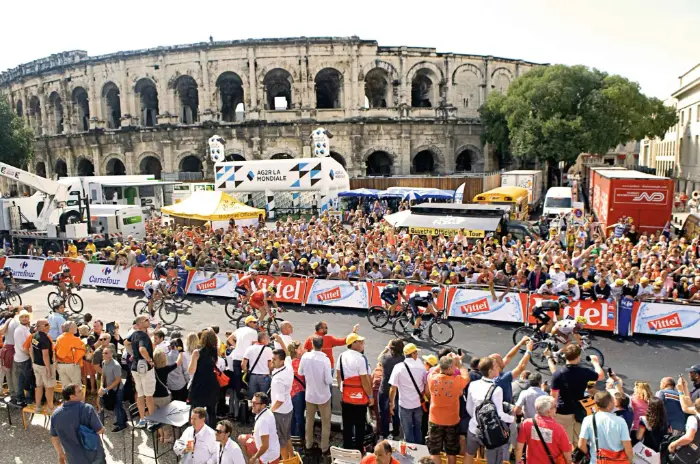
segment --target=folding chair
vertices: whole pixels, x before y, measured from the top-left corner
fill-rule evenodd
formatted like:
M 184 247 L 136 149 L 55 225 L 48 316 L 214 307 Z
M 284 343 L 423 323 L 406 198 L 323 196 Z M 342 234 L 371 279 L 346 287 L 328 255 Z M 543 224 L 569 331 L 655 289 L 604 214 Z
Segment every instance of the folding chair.
M 362 453 L 358 450 L 350 450 L 332 446 L 330 449 L 331 459 L 334 464 L 359 464 L 362 459 Z
M 154 459 L 156 464 L 158 463 L 158 458 L 159 454 L 158 449 L 158 441 L 156 436 L 157 432 L 162 426 L 162 424 L 156 424 L 148 425 L 144 430 L 148 434 L 150 434 L 153 444 L 154 452 L 154 456 L 135 452 L 135 433 L 137 432 L 136 425 L 140 421 L 141 417 L 136 403 L 134 403 L 129 405 L 127 411 L 127 415 L 131 425 L 131 462 L 134 463 L 134 455 L 138 454 L 147 458 Z M 148 437 L 146 443 L 148 445 Z

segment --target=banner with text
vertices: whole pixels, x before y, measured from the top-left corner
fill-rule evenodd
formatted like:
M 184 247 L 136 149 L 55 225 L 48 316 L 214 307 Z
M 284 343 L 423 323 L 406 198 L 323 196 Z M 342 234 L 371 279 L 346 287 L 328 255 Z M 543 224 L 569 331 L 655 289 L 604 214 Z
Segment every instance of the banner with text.
M 696 306 L 690 306 L 679 304 L 651 303 L 650 302 L 637 302 L 632 315 L 632 323 L 633 333 L 647 334 L 674 337 L 700 338 L 700 312 Z
M 50 259 L 45 261 L 41 275 L 41 280 L 47 282 L 51 282 L 55 274 L 60 273 L 63 266 L 66 265 L 70 268 L 71 275 L 78 284 L 81 284 L 86 264 L 85 262 L 66 259 Z
M 235 295 L 235 289 L 239 276 L 235 273 L 216 273 L 200 271 L 191 271 L 187 291 L 188 294 L 215 296 L 231 298 Z
M 557 317 L 557 321 L 569 316 L 575 317 L 582 316 L 586 317 L 588 322 L 585 328 L 588 330 L 607 331 L 612 332 L 616 331 L 617 323 L 617 306 L 614 300 L 609 301 L 600 299 L 596 301 L 588 300 L 584 300 L 572 302 L 570 306 L 562 311 Z M 532 315 L 533 310 L 538 301 L 542 299 L 556 299 L 558 296 L 548 295 L 531 294 L 530 299 L 529 322 L 534 325 L 537 321 Z
M 483 290 L 453 288 L 448 291 L 448 315 L 452 317 L 511 322 L 523 323 L 527 315 L 528 294 L 508 293 L 501 299 L 500 292 L 496 292 L 498 298 L 494 299 L 489 291 Z
M 144 286 L 146 282 L 153 279 L 153 268 L 149 267 L 131 267 L 130 270 L 130 274 L 127 283 L 127 289 L 134 290 L 143 290 Z
M 383 306 L 383 302 L 381 299 L 381 292 L 387 285 L 391 284 L 396 285 L 395 283 L 389 282 L 373 282 L 371 284 L 372 288 L 371 293 L 370 306 Z M 408 284 L 405 289 L 404 292 L 407 298 L 410 298 L 411 294 L 417 291 L 430 291 L 432 287 L 429 285 L 422 285 Z M 446 289 L 442 286 L 441 292 L 437 299 L 437 308 L 442 309 L 445 305 Z
M 94 264 L 87 264 L 81 281 L 81 285 L 86 286 L 95 286 L 116 288 L 125 289 L 130 275 L 130 269 L 108 265 Z
M 29 258 L 25 259 L 19 258 L 7 258 L 4 266 L 12 268 L 12 273 L 15 279 L 19 279 L 36 281 L 40 280 L 45 260 L 43 259 L 33 259 Z
M 306 291 L 309 280 L 313 281 L 313 279 L 309 279 L 302 277 L 280 276 L 262 275 L 256 278 L 255 282 L 257 289 L 266 288 L 270 285 L 274 285 L 277 291 L 276 298 L 278 302 L 289 303 L 304 304 L 306 296 Z
M 370 293 L 372 284 L 367 282 L 352 282 L 337 280 L 331 280 L 317 279 L 309 282 L 307 293 L 306 305 L 315 305 L 367 309 L 370 299 Z

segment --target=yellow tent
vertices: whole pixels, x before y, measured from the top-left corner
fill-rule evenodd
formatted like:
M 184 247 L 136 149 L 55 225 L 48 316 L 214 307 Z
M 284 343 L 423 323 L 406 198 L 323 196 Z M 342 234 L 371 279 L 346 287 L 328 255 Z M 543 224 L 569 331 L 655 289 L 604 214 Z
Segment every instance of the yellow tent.
M 165 214 L 176 217 L 206 221 L 223 221 L 231 219 L 258 219 L 261 215 L 265 217 L 265 210 L 254 208 L 246 205 L 238 201 L 225 192 L 217 191 L 194 191 L 190 197 L 174 205 L 163 207 L 160 210 Z

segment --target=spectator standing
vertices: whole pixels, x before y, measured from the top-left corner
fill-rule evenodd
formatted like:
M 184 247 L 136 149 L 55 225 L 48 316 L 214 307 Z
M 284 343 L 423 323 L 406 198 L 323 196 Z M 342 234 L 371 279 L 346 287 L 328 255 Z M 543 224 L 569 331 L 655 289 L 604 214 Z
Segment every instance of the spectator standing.
M 238 438 L 238 443 L 245 451 L 247 455 L 249 464 L 258 462 L 265 464 L 278 461 L 280 456 L 280 448 L 276 428 L 277 426 L 274 415 L 269 407 L 270 399 L 265 393 L 259 392 L 253 396 L 252 403 L 252 410 L 255 415 L 255 423 L 252 435 L 240 435 Z
M 292 385 L 294 377 L 294 373 L 291 367 L 285 365 L 286 353 L 281 349 L 277 349 L 273 351 L 271 382 L 270 389 L 271 411 L 273 412 L 277 426 L 277 433 L 279 441 L 281 454 L 281 459 L 286 460 L 294 456 L 294 452 L 291 440 L 291 427 L 293 412 L 293 406 L 291 396 Z
M 190 386 L 189 399 L 190 404 L 192 408 L 201 407 L 206 408 L 207 414 L 207 424 L 216 425 L 216 406 L 218 401 L 220 388 L 214 370 L 217 364 L 218 343 L 218 339 L 212 330 L 206 328 L 202 333 L 200 339 L 200 348 L 194 351 L 190 362 L 189 371 L 192 381 Z
M 328 335 L 328 324 L 324 321 L 320 321 L 315 326 L 315 335 L 321 336 L 323 339 L 323 347 L 322 352 L 328 356 L 332 370 L 334 367 L 334 361 L 333 348 L 345 345 L 347 337 L 345 338 L 341 338 Z M 305 341 L 304 347 L 307 352 L 312 350 L 312 336 Z M 353 329 L 352 333 L 356 333 L 359 329 L 359 324 L 356 324 Z
M 306 400 L 305 446 L 307 451 L 312 448 L 314 437 L 314 428 L 316 412 L 320 414 L 322 430 L 321 437 L 321 449 L 322 453 L 328 453 L 330 448 L 331 414 L 331 388 L 333 381 L 331 370 L 330 358 L 323 351 L 324 337 L 316 334 L 312 339 L 313 351 L 304 353 L 300 360 L 298 373 L 306 379 L 305 402 Z
M 543 285 L 545 281 L 549 279 L 549 275 L 543 271 L 541 266 L 538 262 L 534 268 L 528 275 L 527 280 L 527 286 L 528 290 L 532 292 L 536 292 Z
M 156 383 L 155 372 L 153 366 L 153 345 L 147 331 L 150 326 L 149 316 L 143 315 L 137 317 L 134 322 L 134 332 L 126 339 L 126 346 L 131 347 L 133 359 L 131 368 L 137 395 L 137 405 L 139 412 L 140 420 L 135 428 L 145 428 L 146 406 L 148 409 L 148 415 L 155 413 L 155 407 L 153 395 L 156 387 Z
M 303 347 L 300 342 L 293 341 L 289 344 L 288 348 L 289 354 L 292 359 L 290 364 L 293 371 L 293 379 L 292 388 L 290 394 L 292 400 L 293 410 L 291 433 L 292 437 L 299 437 L 300 443 L 304 443 L 305 431 L 305 422 L 304 415 L 306 408 L 305 392 L 306 380 L 299 372 L 300 361 L 304 353 Z
M 173 450 L 177 456 L 182 458 L 180 462 L 184 464 L 216 463 L 217 455 L 219 448 L 214 430 L 206 425 L 207 411 L 204 407 L 195 407 L 191 413 L 190 422 L 191 426 L 187 428 L 173 446 Z
M 18 393 L 19 371 L 18 367 L 14 363 L 14 357 L 16 350 L 14 339 L 14 332 L 20 324 L 19 315 L 17 315 L 7 319 L 0 329 L 0 337 L 4 336 L 4 344 L 2 350 L 3 358 L 2 356 L 3 367 L 6 371 L 6 376 L 8 379 L 8 387 L 12 403 L 17 405 L 18 401 Z
M 557 408 L 556 419 L 565 429 L 572 445 L 578 443 L 578 438 L 581 427 L 580 422 L 586 414 L 585 410 L 579 401 L 584 398 L 584 394 L 589 382 L 596 382 L 605 379 L 605 374 L 596 356 L 591 356 L 591 360 L 594 370 L 580 366 L 581 348 L 577 345 L 572 344 L 565 347 L 562 352 L 566 360 L 566 366 L 555 371 L 552 377 L 552 390 L 551 394 L 557 401 Z
M 680 398 L 680 394 L 676 387 L 676 383 L 672 377 L 664 377 L 660 383 L 660 389 L 655 396 L 663 401 L 667 419 L 670 426 L 674 432 L 685 433 L 686 417 L 681 407 Z
M 153 359 L 156 378 L 156 385 L 154 393 L 154 403 L 156 410 L 165 407 L 171 402 L 172 398 L 169 390 L 167 384 L 169 374 L 181 365 L 181 357 L 179 357 L 175 364 L 168 364 L 167 355 L 161 348 L 156 348 L 153 355 Z M 167 433 L 168 427 L 161 427 L 158 431 L 158 435 L 162 442 L 167 442 L 171 440 Z
M 482 375 L 482 378 L 469 385 L 467 400 L 467 413 L 471 417 L 467 437 L 465 464 L 472 464 L 479 447 L 483 445 L 477 436 L 477 420 L 475 416 L 476 410 L 484 401 L 489 393 L 500 418 L 505 424 L 511 424 L 516 420 L 513 416 L 505 413 L 503 407 L 503 389 L 494 383 L 500 374 L 500 364 L 492 357 L 484 357 L 479 362 L 478 369 Z M 508 442 L 500 447 L 486 450 L 486 460 L 488 464 L 500 464 L 508 458 Z
M 379 357 L 379 362 L 382 367 L 382 377 L 378 392 L 379 419 L 380 419 L 379 429 L 380 441 L 385 437 L 389 437 L 389 425 L 392 421 L 394 439 L 398 438 L 400 426 L 400 419 L 399 414 L 393 414 L 389 411 L 396 411 L 398 404 L 398 397 L 394 396 L 390 398 L 390 391 L 389 380 L 396 365 L 404 361 L 404 342 L 400 339 L 392 339 Z
M 547 394 L 542 388 L 542 377 L 540 373 L 536 372 L 530 375 L 528 381 L 530 386 L 520 394 L 515 404 L 515 412 L 517 415 L 521 415 L 526 419 L 533 419 L 537 413 L 535 402 L 540 396 L 546 396 Z M 554 414 L 554 409 L 551 413 Z
M 75 335 L 77 328 L 76 323 L 68 321 L 62 325 L 63 334 L 58 337 L 54 346 L 57 364 L 57 370 L 61 381 L 64 385 L 70 383 L 81 385 L 81 367 L 85 353 L 85 344 Z
M 55 308 L 49 314 L 47 318 L 50 324 L 49 335 L 53 341 L 56 341 L 62 333 L 62 326 L 66 321 L 64 316 L 65 310 L 65 303 L 61 300 Z
M 356 449 L 362 452 L 366 427 L 367 407 L 374 405 L 374 400 L 368 362 L 364 355 L 364 342 L 365 338 L 353 332 L 346 338 L 345 343 L 348 349 L 339 356 L 339 367 L 337 371 L 337 378 L 342 394 L 341 404 L 342 412 L 343 438 L 343 447 L 347 449 Z
M 531 372 L 527 370 L 523 370 L 517 380 L 513 380 L 511 388 L 512 388 L 512 402 L 516 402 L 519 398 L 521 393 L 530 387 L 529 379 Z
M 55 371 L 53 342 L 48 335 L 50 325 L 47 319 L 39 319 L 36 324 L 36 331 L 32 336 L 30 354 L 36 384 L 35 393 L 35 403 L 37 412 L 41 410 L 41 402 L 44 395 L 44 388 L 46 391 L 46 398 L 47 414 L 52 415 L 54 408 L 54 388 L 56 384 L 56 375 Z
M 216 464 L 247 464 L 244 457 L 240 446 L 230 438 L 233 432 L 233 425 L 227 420 L 223 420 L 218 423 L 215 431 L 218 444 L 218 448 Z
M 261 392 L 265 393 L 269 391 L 271 379 L 270 375 L 272 363 L 272 351 L 269 346 L 269 335 L 265 332 L 260 332 L 257 336 L 257 343 L 248 347 L 245 352 L 242 367 L 243 372 L 247 373 L 248 392 L 250 397 L 256 393 Z
M 533 405 L 537 415 L 526 419 L 520 427 L 515 454 L 516 462 L 521 464 L 525 445 L 527 448 L 526 459 L 528 463 L 550 463 L 549 455 L 556 461 L 563 456 L 566 463 L 571 463 L 571 456 L 572 446 L 564 429 L 555 419 L 556 403 L 553 398 L 545 394 L 544 396 L 537 397 Z M 535 424 L 539 430 L 535 429 Z
M 50 434 L 52 443 L 58 455 L 59 463 L 65 464 L 82 463 L 106 463 L 102 440 L 97 439 L 97 451 L 88 451 L 82 446 L 79 431 L 81 425 L 85 426 L 100 435 L 104 433 L 104 428 L 97 415 L 92 405 L 85 403 L 81 384 L 65 384 L 62 393 L 64 401 L 52 414 L 50 422 Z
M 30 336 L 30 313 L 23 309 L 18 315 L 19 323 L 14 331 L 15 353 L 14 352 L 13 364 L 18 374 L 16 405 L 17 404 L 24 406 L 29 402 L 33 401 L 34 393 L 34 384 L 32 372 L 32 362 L 30 358 L 29 350 L 25 349 L 25 343 Z M 25 391 L 29 391 L 29 396 L 25 396 Z
M 695 402 L 700 396 L 700 364 L 696 364 L 685 370 L 690 373 L 689 374 L 692 385 L 691 384 L 690 396 L 692 401 Z
M 638 429 L 639 421 L 641 417 L 647 414 L 647 410 L 650 400 L 653 396 L 648 382 L 636 381 L 634 385 L 634 389 L 631 398 L 631 405 L 633 413 L 633 425 L 631 430 L 634 431 Z
M 171 393 L 172 400 L 187 401 L 188 394 L 187 383 L 188 376 L 184 367 L 184 354 L 182 341 L 179 337 L 170 341 L 170 350 L 167 354 L 167 362 L 170 366 L 174 364 L 178 366 L 168 374 L 166 384 Z
M 389 414 L 393 416 L 397 413 L 395 409 L 395 399 L 398 393 L 399 414 L 403 428 L 404 440 L 409 443 L 422 444 L 424 440 L 421 431 L 421 427 L 424 410 L 423 406 L 427 383 L 427 373 L 422 360 L 418 359 L 419 351 L 414 343 L 410 343 L 403 347 L 405 360 L 395 366 L 389 379 L 390 390 L 389 395 Z
M 694 407 L 696 414 L 690 415 L 687 418 L 685 430 L 683 435 L 670 443 L 668 449 L 669 453 L 675 453 L 679 448 L 693 444 L 697 432 L 700 425 L 700 421 L 696 411 L 700 411 L 700 398 L 694 402 Z
M 644 446 L 648 447 L 657 452 L 661 452 L 661 444 L 665 435 L 669 432 L 670 428 L 667 421 L 663 401 L 655 397 L 651 397 L 648 403 L 646 414 L 640 417 L 637 425 L 636 434 L 636 440 L 642 442 Z
M 582 424 L 578 446 L 583 452 L 589 452 L 592 464 L 596 464 L 597 458 L 605 455 L 622 459 L 626 456 L 629 462 L 633 462 L 633 452 L 628 428 L 624 419 L 617 416 L 612 412 L 614 408 L 614 399 L 608 391 L 599 391 L 594 397 L 597 409 L 596 413 L 585 417 Z M 593 424 L 595 419 L 595 431 Z
M 234 346 L 233 351 L 228 355 L 230 365 L 232 366 L 232 374 L 229 385 L 232 389 L 232 396 L 230 397 L 229 410 L 234 416 L 238 416 L 238 407 L 241 396 L 241 391 L 243 387 L 242 377 L 243 373 L 242 368 L 242 363 L 246 350 L 256 342 L 258 334 L 258 321 L 256 317 L 251 315 L 244 320 L 245 326 L 237 329 L 228 339 L 228 343 Z
M 115 426 L 112 430 L 113 434 L 126 428 L 126 414 L 123 406 L 124 390 L 121 382 L 122 370 L 120 365 L 114 358 L 114 351 L 108 348 L 103 351 L 102 372 L 102 385 L 98 392 L 100 407 L 100 413 L 99 417 L 102 424 L 105 424 L 105 418 L 104 411 L 112 402 L 116 420 Z

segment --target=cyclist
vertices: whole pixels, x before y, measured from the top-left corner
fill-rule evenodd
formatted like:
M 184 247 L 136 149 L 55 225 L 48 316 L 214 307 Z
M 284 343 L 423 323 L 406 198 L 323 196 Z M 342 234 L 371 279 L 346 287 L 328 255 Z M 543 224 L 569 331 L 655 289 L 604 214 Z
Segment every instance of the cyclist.
M 550 317 L 547 313 L 550 312 L 557 316 L 558 316 L 562 307 L 568 303 L 568 298 L 565 296 L 560 296 L 558 300 L 547 300 L 541 299 L 536 304 L 533 311 L 533 316 L 538 320 L 537 325 L 537 329 L 544 333 L 549 333 L 553 328 L 555 320 Z
M 390 318 L 393 318 L 399 305 L 399 297 L 404 300 L 407 299 L 404 292 L 406 285 L 406 280 L 399 280 L 396 286 L 392 284 L 389 284 L 383 288 L 380 297 L 383 303 L 385 309 L 390 309 Z
M 437 304 L 437 298 L 441 291 L 439 287 L 434 287 L 429 291 L 419 291 L 411 294 L 408 300 L 408 304 L 415 319 L 414 328 L 413 332 L 411 336 L 414 340 L 420 340 L 419 336 L 421 332 L 421 327 L 422 317 L 419 308 L 425 308 L 425 313 L 435 315 L 437 311 L 436 302 Z
M 53 285 L 57 286 L 63 300 L 67 301 L 67 295 L 69 286 L 72 285 L 78 288 L 78 284 L 74 278 L 71 274 L 69 266 L 65 265 L 61 268 L 61 272 L 56 274 L 52 277 L 52 281 Z
M 154 266 L 153 273 L 153 278 L 156 280 L 163 278 L 169 281 L 169 273 L 170 269 L 176 269 L 174 257 L 169 257 L 166 261 L 161 261 Z
M 279 308 L 276 299 L 276 289 L 272 284 L 265 289 L 260 289 L 252 293 L 249 300 L 249 304 L 252 309 L 261 311 L 259 319 L 261 323 L 265 320 L 269 309 L 268 298 L 270 298 L 275 308 Z
M 6 266 L 3 270 L 2 279 L 0 283 L 0 291 L 4 292 L 10 284 L 15 285 L 15 280 L 12 271 L 12 267 Z
M 151 317 L 153 317 L 155 312 L 153 308 L 155 301 L 165 296 L 167 289 L 167 280 L 164 278 L 148 280 L 144 285 L 143 290 L 144 294 L 148 301 L 148 307 Z
M 587 318 L 583 316 L 578 316 L 574 319 L 565 319 L 557 322 L 554 326 L 551 332 L 554 337 L 561 341 L 564 345 L 562 349 L 572 343 L 571 336 L 575 339 L 576 344 L 581 345 L 581 337 L 578 332 L 583 329 L 587 322 Z
M 255 283 L 255 279 L 258 273 L 256 270 L 250 270 L 249 272 L 239 279 L 237 283 L 235 288 L 235 292 L 240 296 L 241 301 L 243 304 L 247 303 L 250 297 L 257 289 Z

